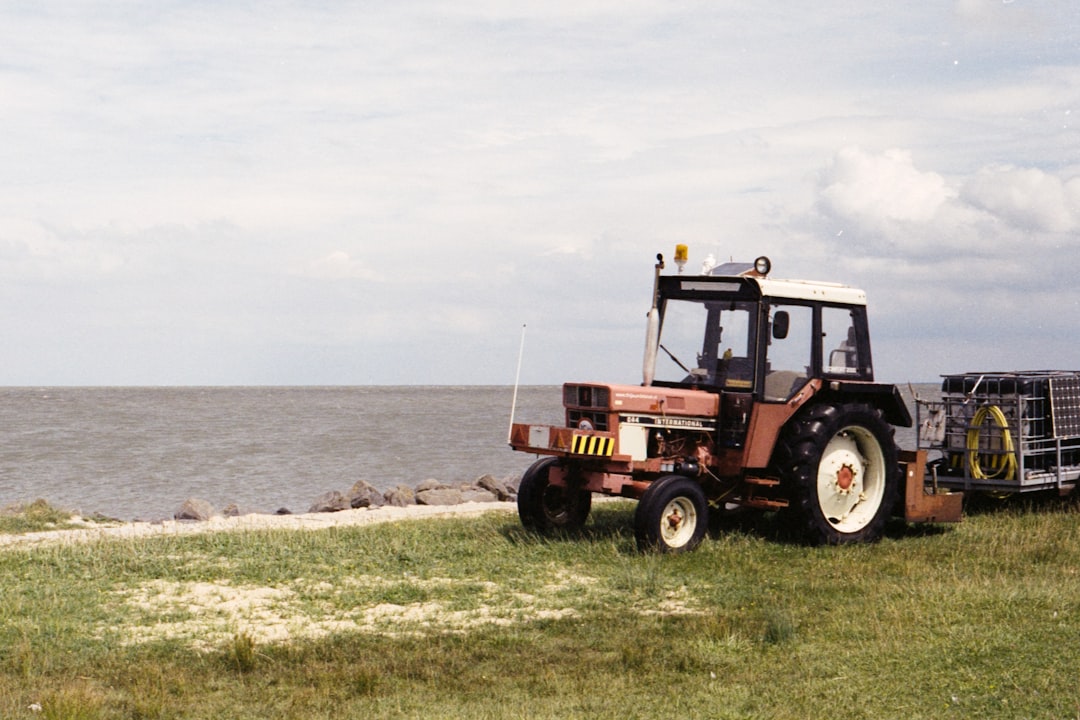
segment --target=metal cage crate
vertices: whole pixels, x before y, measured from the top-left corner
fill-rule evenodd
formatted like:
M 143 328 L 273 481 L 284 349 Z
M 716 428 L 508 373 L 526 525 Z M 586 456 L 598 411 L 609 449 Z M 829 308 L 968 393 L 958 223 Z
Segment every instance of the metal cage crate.
M 943 376 L 940 400 L 917 400 L 916 407 L 918 447 L 939 454 L 931 465 L 937 482 L 944 487 L 1005 493 L 1055 489 L 1063 493 L 1070 492 L 1080 477 L 1080 373 L 1071 371 L 1026 371 L 969 373 Z

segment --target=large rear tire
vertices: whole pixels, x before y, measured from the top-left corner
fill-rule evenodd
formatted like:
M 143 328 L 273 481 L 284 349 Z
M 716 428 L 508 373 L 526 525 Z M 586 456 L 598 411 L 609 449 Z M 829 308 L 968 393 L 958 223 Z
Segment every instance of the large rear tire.
M 686 477 L 671 475 L 661 478 L 650 485 L 641 497 L 635 515 L 635 535 L 639 550 L 666 553 L 679 553 L 692 551 L 702 542 L 708 527 L 708 504 L 700 484 Z
M 885 422 L 878 410 L 863 404 L 819 404 L 803 410 L 783 432 L 776 451 L 778 470 L 787 482 L 796 521 L 809 542 L 816 544 L 843 544 L 878 541 L 899 497 L 899 468 L 892 427 Z
M 517 499 L 519 517 L 524 527 L 541 532 L 555 530 L 575 530 L 583 526 L 591 510 L 591 492 L 549 484 L 549 471 L 558 464 L 558 458 L 551 457 L 539 460 L 527 469 L 520 481 Z

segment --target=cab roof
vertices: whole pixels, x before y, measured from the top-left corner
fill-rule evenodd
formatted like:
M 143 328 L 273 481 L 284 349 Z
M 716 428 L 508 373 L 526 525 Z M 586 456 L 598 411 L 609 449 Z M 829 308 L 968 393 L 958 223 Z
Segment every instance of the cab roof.
M 666 297 L 680 297 L 706 300 L 709 296 L 745 299 L 757 299 L 765 297 L 825 302 L 846 305 L 867 305 L 866 295 L 863 290 L 839 284 L 815 281 L 776 279 L 760 276 L 751 270 L 727 274 L 735 264 L 729 263 L 716 268 L 709 275 L 669 275 L 661 278 L 661 286 Z
M 773 279 L 769 278 L 751 278 L 761 286 L 762 296 L 824 301 L 852 305 L 867 305 L 866 293 L 860 289 L 839 284 L 814 281 Z

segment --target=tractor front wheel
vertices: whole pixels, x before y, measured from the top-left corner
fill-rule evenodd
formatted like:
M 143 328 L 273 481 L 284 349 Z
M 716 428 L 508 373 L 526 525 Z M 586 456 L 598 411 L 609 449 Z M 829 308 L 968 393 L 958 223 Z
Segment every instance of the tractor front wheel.
M 661 478 L 650 485 L 640 499 L 635 516 L 635 532 L 638 548 L 642 551 L 654 550 L 663 553 L 679 553 L 694 550 L 702 541 L 708 528 L 708 503 L 700 484 L 684 476 L 670 475 Z
M 538 531 L 563 530 L 575 530 L 583 526 L 591 510 L 591 492 L 550 484 L 549 472 L 558 462 L 558 458 L 546 458 L 538 461 L 528 468 L 521 479 L 518 490 L 517 502 L 519 517 L 524 527 Z
M 794 511 L 808 540 L 816 544 L 841 544 L 878 541 L 899 495 L 899 467 L 892 429 L 874 407 L 858 404 L 820 404 L 806 409 L 791 422 L 784 432 L 777 448 L 778 470 L 787 480 Z

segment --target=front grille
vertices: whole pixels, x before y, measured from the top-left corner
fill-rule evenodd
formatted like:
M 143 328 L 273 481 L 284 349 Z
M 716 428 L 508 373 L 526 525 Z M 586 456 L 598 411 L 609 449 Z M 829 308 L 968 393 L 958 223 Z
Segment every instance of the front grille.
M 567 427 L 578 428 L 582 420 L 588 420 L 594 430 L 601 431 L 609 431 L 608 416 L 606 413 L 582 411 L 583 410 L 567 409 Z
M 609 388 L 584 385 L 565 385 L 564 390 L 564 405 L 568 408 L 574 407 L 583 408 L 601 408 L 606 409 L 610 407 L 610 393 Z

